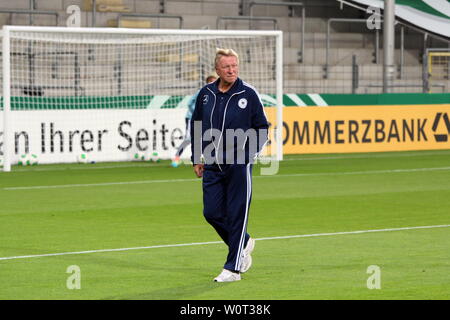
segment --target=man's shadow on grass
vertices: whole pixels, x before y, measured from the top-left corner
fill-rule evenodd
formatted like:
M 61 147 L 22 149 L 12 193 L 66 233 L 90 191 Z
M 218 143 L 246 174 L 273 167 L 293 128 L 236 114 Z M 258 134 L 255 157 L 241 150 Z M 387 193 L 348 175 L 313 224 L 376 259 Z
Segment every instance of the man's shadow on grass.
M 106 300 L 117 300 L 115 299 L 124 300 L 189 300 L 196 299 L 200 295 L 204 298 L 205 293 L 222 288 L 231 284 L 232 283 L 218 283 L 209 278 L 205 277 L 205 281 L 189 285 L 168 287 L 169 288 L 162 288 L 151 290 L 151 286 L 149 284 L 149 291 L 145 292 L 127 295 L 120 295 L 112 297 L 107 298 Z

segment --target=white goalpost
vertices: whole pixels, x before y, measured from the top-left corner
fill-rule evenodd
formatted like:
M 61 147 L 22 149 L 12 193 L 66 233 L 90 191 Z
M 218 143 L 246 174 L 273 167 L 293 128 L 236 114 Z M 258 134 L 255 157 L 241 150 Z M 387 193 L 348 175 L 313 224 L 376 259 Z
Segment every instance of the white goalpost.
M 42 163 L 75 163 L 82 153 L 94 162 L 132 161 L 138 155 L 147 155 L 157 152 L 161 159 L 171 159 L 184 137 L 187 100 L 205 84 L 206 77 L 214 71 L 213 63 L 216 48 L 233 48 L 240 56 L 240 78 L 254 86 L 260 94 L 271 124 L 270 143 L 265 154 L 276 160 L 282 160 L 282 55 L 282 31 L 124 29 L 120 28 L 79 28 L 4 26 L 2 32 L 2 43 L 0 127 L 0 158 L 4 171 L 11 171 L 11 166 L 21 162 L 23 157 L 33 155 Z M 185 150 L 183 157 L 188 158 L 191 150 Z

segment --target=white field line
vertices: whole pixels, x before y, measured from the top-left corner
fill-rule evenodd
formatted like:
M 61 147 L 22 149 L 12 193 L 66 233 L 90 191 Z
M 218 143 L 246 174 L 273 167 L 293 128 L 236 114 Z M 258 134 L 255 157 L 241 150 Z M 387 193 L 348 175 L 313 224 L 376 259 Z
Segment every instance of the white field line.
M 172 244 L 148 246 L 125 248 L 108 249 L 92 250 L 72 252 L 51 253 L 47 254 L 26 255 L 20 256 L 0 257 L 0 261 L 9 260 L 33 258 L 58 256 L 77 255 L 95 253 L 114 252 L 149 249 L 166 248 L 176 247 L 195 246 L 201 245 L 222 244 L 222 241 L 214 241 L 210 242 L 200 242 L 192 243 Z M 350 235 L 370 233 L 415 230 L 423 229 L 446 228 L 450 227 L 450 223 L 445 225 L 422 226 L 410 227 L 390 228 L 369 230 L 351 231 L 345 232 L 323 233 L 299 235 L 282 236 L 272 237 L 256 238 L 257 241 L 288 239 L 301 238 L 320 237 L 331 236 Z
M 88 187 L 99 187 L 103 186 L 126 185 L 141 184 L 160 183 L 179 182 L 183 182 L 202 181 L 198 178 L 193 179 L 172 179 L 150 180 L 133 181 L 115 182 L 98 183 L 80 184 L 54 185 L 44 186 L 35 186 L 13 187 L 6 187 L 2 190 L 21 190 L 44 189 L 54 189 L 65 188 Z
M 366 174 L 378 174 L 401 173 L 419 172 L 442 171 L 450 170 L 450 167 L 437 167 L 433 168 L 423 168 L 401 169 L 378 170 L 364 171 L 338 172 L 316 173 L 283 174 L 275 175 L 255 176 L 252 178 L 267 178 L 300 177 L 329 176 L 359 175 Z M 172 179 L 150 180 L 131 181 L 98 183 L 80 184 L 53 185 L 43 186 L 32 186 L 10 187 L 3 187 L 2 190 L 10 190 L 8 191 L 21 190 L 46 189 L 74 188 L 79 187 L 96 187 L 120 185 L 148 184 L 155 183 L 187 182 L 202 181 L 198 178 L 192 178 L 190 179 Z
M 311 157 L 295 157 L 295 156 L 283 159 L 283 161 L 310 161 L 315 160 L 313 161 L 322 160 L 335 160 L 358 159 L 391 158 L 411 157 L 424 156 L 449 156 L 450 154 L 449 152 L 435 152 L 431 151 L 429 152 L 413 152 L 385 153 L 362 154 L 338 155 L 331 156 L 327 156 L 319 157 L 321 156 Z
M 151 168 L 152 167 L 160 167 L 167 166 L 167 163 L 147 163 L 137 162 L 135 163 L 131 162 L 127 164 L 81 164 L 78 166 L 74 163 L 69 163 L 70 167 L 61 166 L 59 167 L 52 167 L 51 164 L 44 164 L 43 166 L 27 167 L 18 167 L 14 172 L 45 172 L 60 171 L 83 170 L 108 169 L 132 168 L 147 167 Z M 4 171 L 0 171 L 1 174 Z
M 306 173 L 278 175 L 273 175 L 255 176 L 252 178 L 258 178 L 279 177 L 297 177 L 320 176 L 333 176 L 350 175 L 373 174 L 380 174 L 399 173 L 420 172 L 439 171 L 443 171 L 450 170 L 450 167 L 437 167 L 433 168 L 422 168 L 400 169 L 377 170 L 361 171 L 339 172 L 312 173 Z

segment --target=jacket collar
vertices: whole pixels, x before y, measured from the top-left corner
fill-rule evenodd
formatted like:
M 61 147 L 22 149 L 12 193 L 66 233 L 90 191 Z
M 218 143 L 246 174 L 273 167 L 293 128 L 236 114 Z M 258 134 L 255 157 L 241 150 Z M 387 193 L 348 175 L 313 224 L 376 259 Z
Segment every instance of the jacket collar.
M 242 90 L 243 85 L 242 84 L 242 80 L 239 78 L 238 77 L 232 86 L 225 94 L 231 95 L 237 92 Z M 221 93 L 218 88 L 220 78 L 218 79 L 212 83 L 207 85 L 208 88 L 216 94 L 217 94 Z

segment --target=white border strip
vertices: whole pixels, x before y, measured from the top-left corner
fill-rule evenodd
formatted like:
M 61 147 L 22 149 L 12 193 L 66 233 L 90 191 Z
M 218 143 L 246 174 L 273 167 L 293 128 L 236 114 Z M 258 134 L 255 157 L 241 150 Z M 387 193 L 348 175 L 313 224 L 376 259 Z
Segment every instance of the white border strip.
M 313 157 L 308 157 L 308 155 L 304 155 L 298 154 L 297 157 L 291 155 L 287 158 L 283 159 L 283 161 L 298 161 L 321 160 L 330 160 L 363 159 L 386 158 L 409 157 L 439 156 L 446 156 L 450 155 L 450 150 L 424 150 L 422 151 L 402 151 L 369 153 L 331 154 L 317 154 Z M 49 172 L 56 171 L 79 170 L 113 169 L 147 167 L 156 167 L 167 166 L 166 162 L 156 163 L 130 162 L 119 164 L 100 164 L 100 163 L 93 165 L 86 164 L 79 165 L 73 164 L 69 164 L 69 166 L 60 166 L 56 167 L 52 165 L 35 166 L 27 167 L 17 167 L 14 172 Z M 190 159 L 185 158 L 185 164 L 191 166 Z M 1 170 L 0 175 L 3 173 Z
M 297 106 L 301 107 L 305 107 L 307 106 L 305 102 L 296 94 L 287 94 L 287 97 L 294 102 Z
M 314 173 L 283 174 L 254 176 L 253 178 L 272 178 L 295 177 L 305 177 L 328 176 L 362 175 L 363 174 L 379 174 L 402 173 L 421 172 L 444 171 L 450 170 L 450 167 L 437 167 L 433 168 L 422 168 L 400 169 L 375 170 L 367 171 L 334 172 Z M 201 182 L 202 180 L 198 178 L 193 178 L 189 179 L 173 179 L 151 180 L 132 181 L 114 182 L 99 183 L 77 184 L 38 186 L 3 187 L 1 190 L 10 191 L 18 190 L 49 189 L 75 188 L 80 187 L 96 187 L 120 185 L 129 185 L 142 184 L 161 183 L 184 182 Z
M 72 252 L 52 253 L 48 254 L 28 255 L 20 256 L 0 257 L 0 261 L 31 258 L 46 257 L 84 254 L 108 252 L 115 252 L 147 249 L 166 248 L 175 247 L 194 246 L 216 244 L 222 244 L 222 241 L 215 241 L 211 242 L 202 242 L 178 244 L 156 245 L 152 246 L 136 247 L 127 248 L 107 249 L 93 250 Z M 401 231 L 425 229 L 444 228 L 450 227 L 450 223 L 445 225 L 422 226 L 410 227 L 390 228 L 369 230 L 365 230 L 344 232 L 324 233 L 300 235 L 282 236 L 274 237 L 256 238 L 257 241 L 301 238 L 318 237 L 330 236 L 349 235 L 370 233 L 383 232 Z
M 328 105 L 319 94 L 308 94 L 308 95 L 314 103 L 318 106 L 328 106 Z

